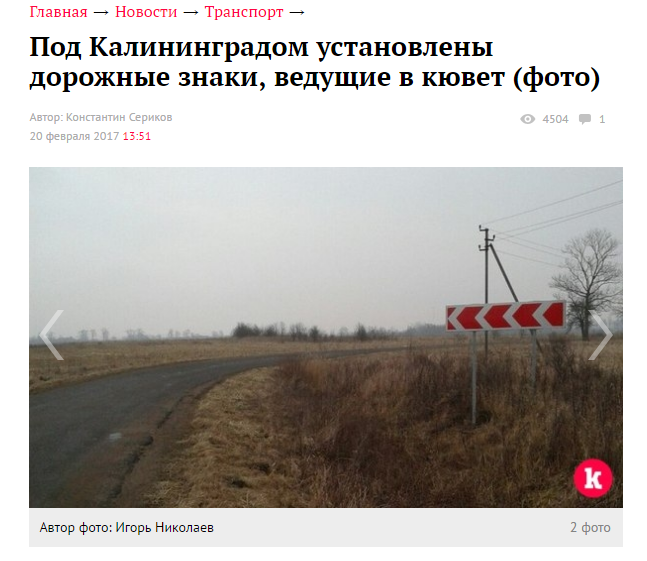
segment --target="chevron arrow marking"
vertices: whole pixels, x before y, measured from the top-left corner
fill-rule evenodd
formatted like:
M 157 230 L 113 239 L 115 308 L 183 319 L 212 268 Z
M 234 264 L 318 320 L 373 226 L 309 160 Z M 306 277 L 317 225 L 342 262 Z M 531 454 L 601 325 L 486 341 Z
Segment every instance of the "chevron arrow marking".
M 549 329 L 560 328 L 565 325 L 565 301 L 537 301 L 533 302 L 454 305 L 446 307 L 446 331 L 478 331 L 545 328 Z

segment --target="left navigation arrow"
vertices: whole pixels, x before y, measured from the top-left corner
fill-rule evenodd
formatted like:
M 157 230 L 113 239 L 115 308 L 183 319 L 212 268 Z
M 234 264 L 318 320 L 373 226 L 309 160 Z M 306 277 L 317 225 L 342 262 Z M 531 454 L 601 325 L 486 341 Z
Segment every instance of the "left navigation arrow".
M 58 310 L 50 320 L 43 330 L 39 334 L 40 337 L 50 350 L 57 360 L 64 360 L 63 358 L 54 346 L 50 341 L 47 336 L 48 331 L 51 329 L 54 324 L 58 319 L 63 312 L 63 310 Z

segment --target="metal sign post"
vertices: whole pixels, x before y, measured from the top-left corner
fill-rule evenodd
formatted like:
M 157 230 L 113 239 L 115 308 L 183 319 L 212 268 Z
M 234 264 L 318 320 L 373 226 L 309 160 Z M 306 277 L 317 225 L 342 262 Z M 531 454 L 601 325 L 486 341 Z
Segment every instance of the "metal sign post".
M 476 331 L 472 332 L 471 353 L 472 370 L 471 387 L 472 391 L 471 408 L 471 414 L 472 424 L 475 425 L 476 423 L 476 403 L 477 395 L 476 397 L 477 385 L 477 338 Z
M 535 329 L 530 330 L 531 336 L 531 364 L 530 373 L 531 383 L 534 389 L 536 382 L 536 377 L 537 355 L 537 330 Z
M 562 328 L 565 324 L 566 303 L 562 301 L 534 301 L 530 302 L 494 303 L 446 306 L 446 331 L 455 333 L 472 331 L 471 352 L 471 360 L 472 374 L 471 381 L 472 399 L 471 416 L 472 424 L 476 424 L 477 361 L 476 344 L 477 332 L 484 332 L 506 330 L 529 329 L 531 334 L 531 354 L 530 377 L 533 388 L 536 383 L 537 355 L 537 329 L 541 328 L 550 329 Z

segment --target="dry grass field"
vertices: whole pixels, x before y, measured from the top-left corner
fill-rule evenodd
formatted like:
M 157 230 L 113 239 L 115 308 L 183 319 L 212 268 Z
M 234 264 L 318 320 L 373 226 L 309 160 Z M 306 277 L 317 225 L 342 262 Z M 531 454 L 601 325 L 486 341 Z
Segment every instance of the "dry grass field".
M 314 342 L 267 338 L 220 339 L 140 341 L 126 342 L 122 341 L 77 343 L 56 346 L 65 360 L 58 362 L 46 346 L 32 346 L 29 350 L 29 387 L 31 391 L 86 379 L 145 367 L 210 359 L 320 352 L 341 350 L 378 348 L 411 344 L 410 340 L 381 340 L 360 342 L 352 340 L 344 341 Z
M 480 355 L 478 425 L 470 424 L 470 367 L 468 350 L 442 349 L 424 353 L 415 351 L 348 359 L 290 361 L 280 368 L 242 374 L 214 387 L 203 400 L 193 422 L 193 435 L 182 444 L 182 451 L 169 463 L 164 480 L 157 483 L 146 501 L 149 506 L 466 507 L 622 507 L 622 340 L 614 338 L 596 362 L 586 360 L 598 344 L 558 338 L 542 342 L 535 388 L 528 380 L 529 353 L 526 346 L 498 345 L 491 350 L 487 366 Z M 611 492 L 599 500 L 581 498 L 572 485 L 572 472 L 581 461 L 594 456 L 609 463 L 616 477 Z
M 165 466 L 163 480 L 156 483 L 152 491 L 144 500 L 145 507 L 295 507 L 307 505 L 306 496 L 301 488 L 299 458 L 285 453 L 292 448 L 292 436 L 289 431 L 289 423 L 275 416 L 274 405 L 267 399 L 274 394 L 276 379 L 272 369 L 257 369 L 231 378 L 218 385 L 203 398 L 195 413 L 190 437 L 183 444 L 181 454 L 169 460 Z

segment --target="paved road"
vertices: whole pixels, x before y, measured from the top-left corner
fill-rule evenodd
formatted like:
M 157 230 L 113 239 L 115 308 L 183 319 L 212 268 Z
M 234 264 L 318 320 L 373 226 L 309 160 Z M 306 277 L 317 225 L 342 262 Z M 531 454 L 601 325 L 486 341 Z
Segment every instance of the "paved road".
M 87 381 L 79 384 L 56 388 L 30 396 L 30 507 L 92 507 L 109 506 L 112 499 L 119 494 L 125 478 L 145 446 L 151 442 L 153 433 L 168 417 L 181 400 L 233 374 L 251 369 L 276 365 L 286 360 L 286 355 L 217 360 L 149 368 Z M 351 355 L 359 352 L 348 351 L 325 354 L 330 357 Z

